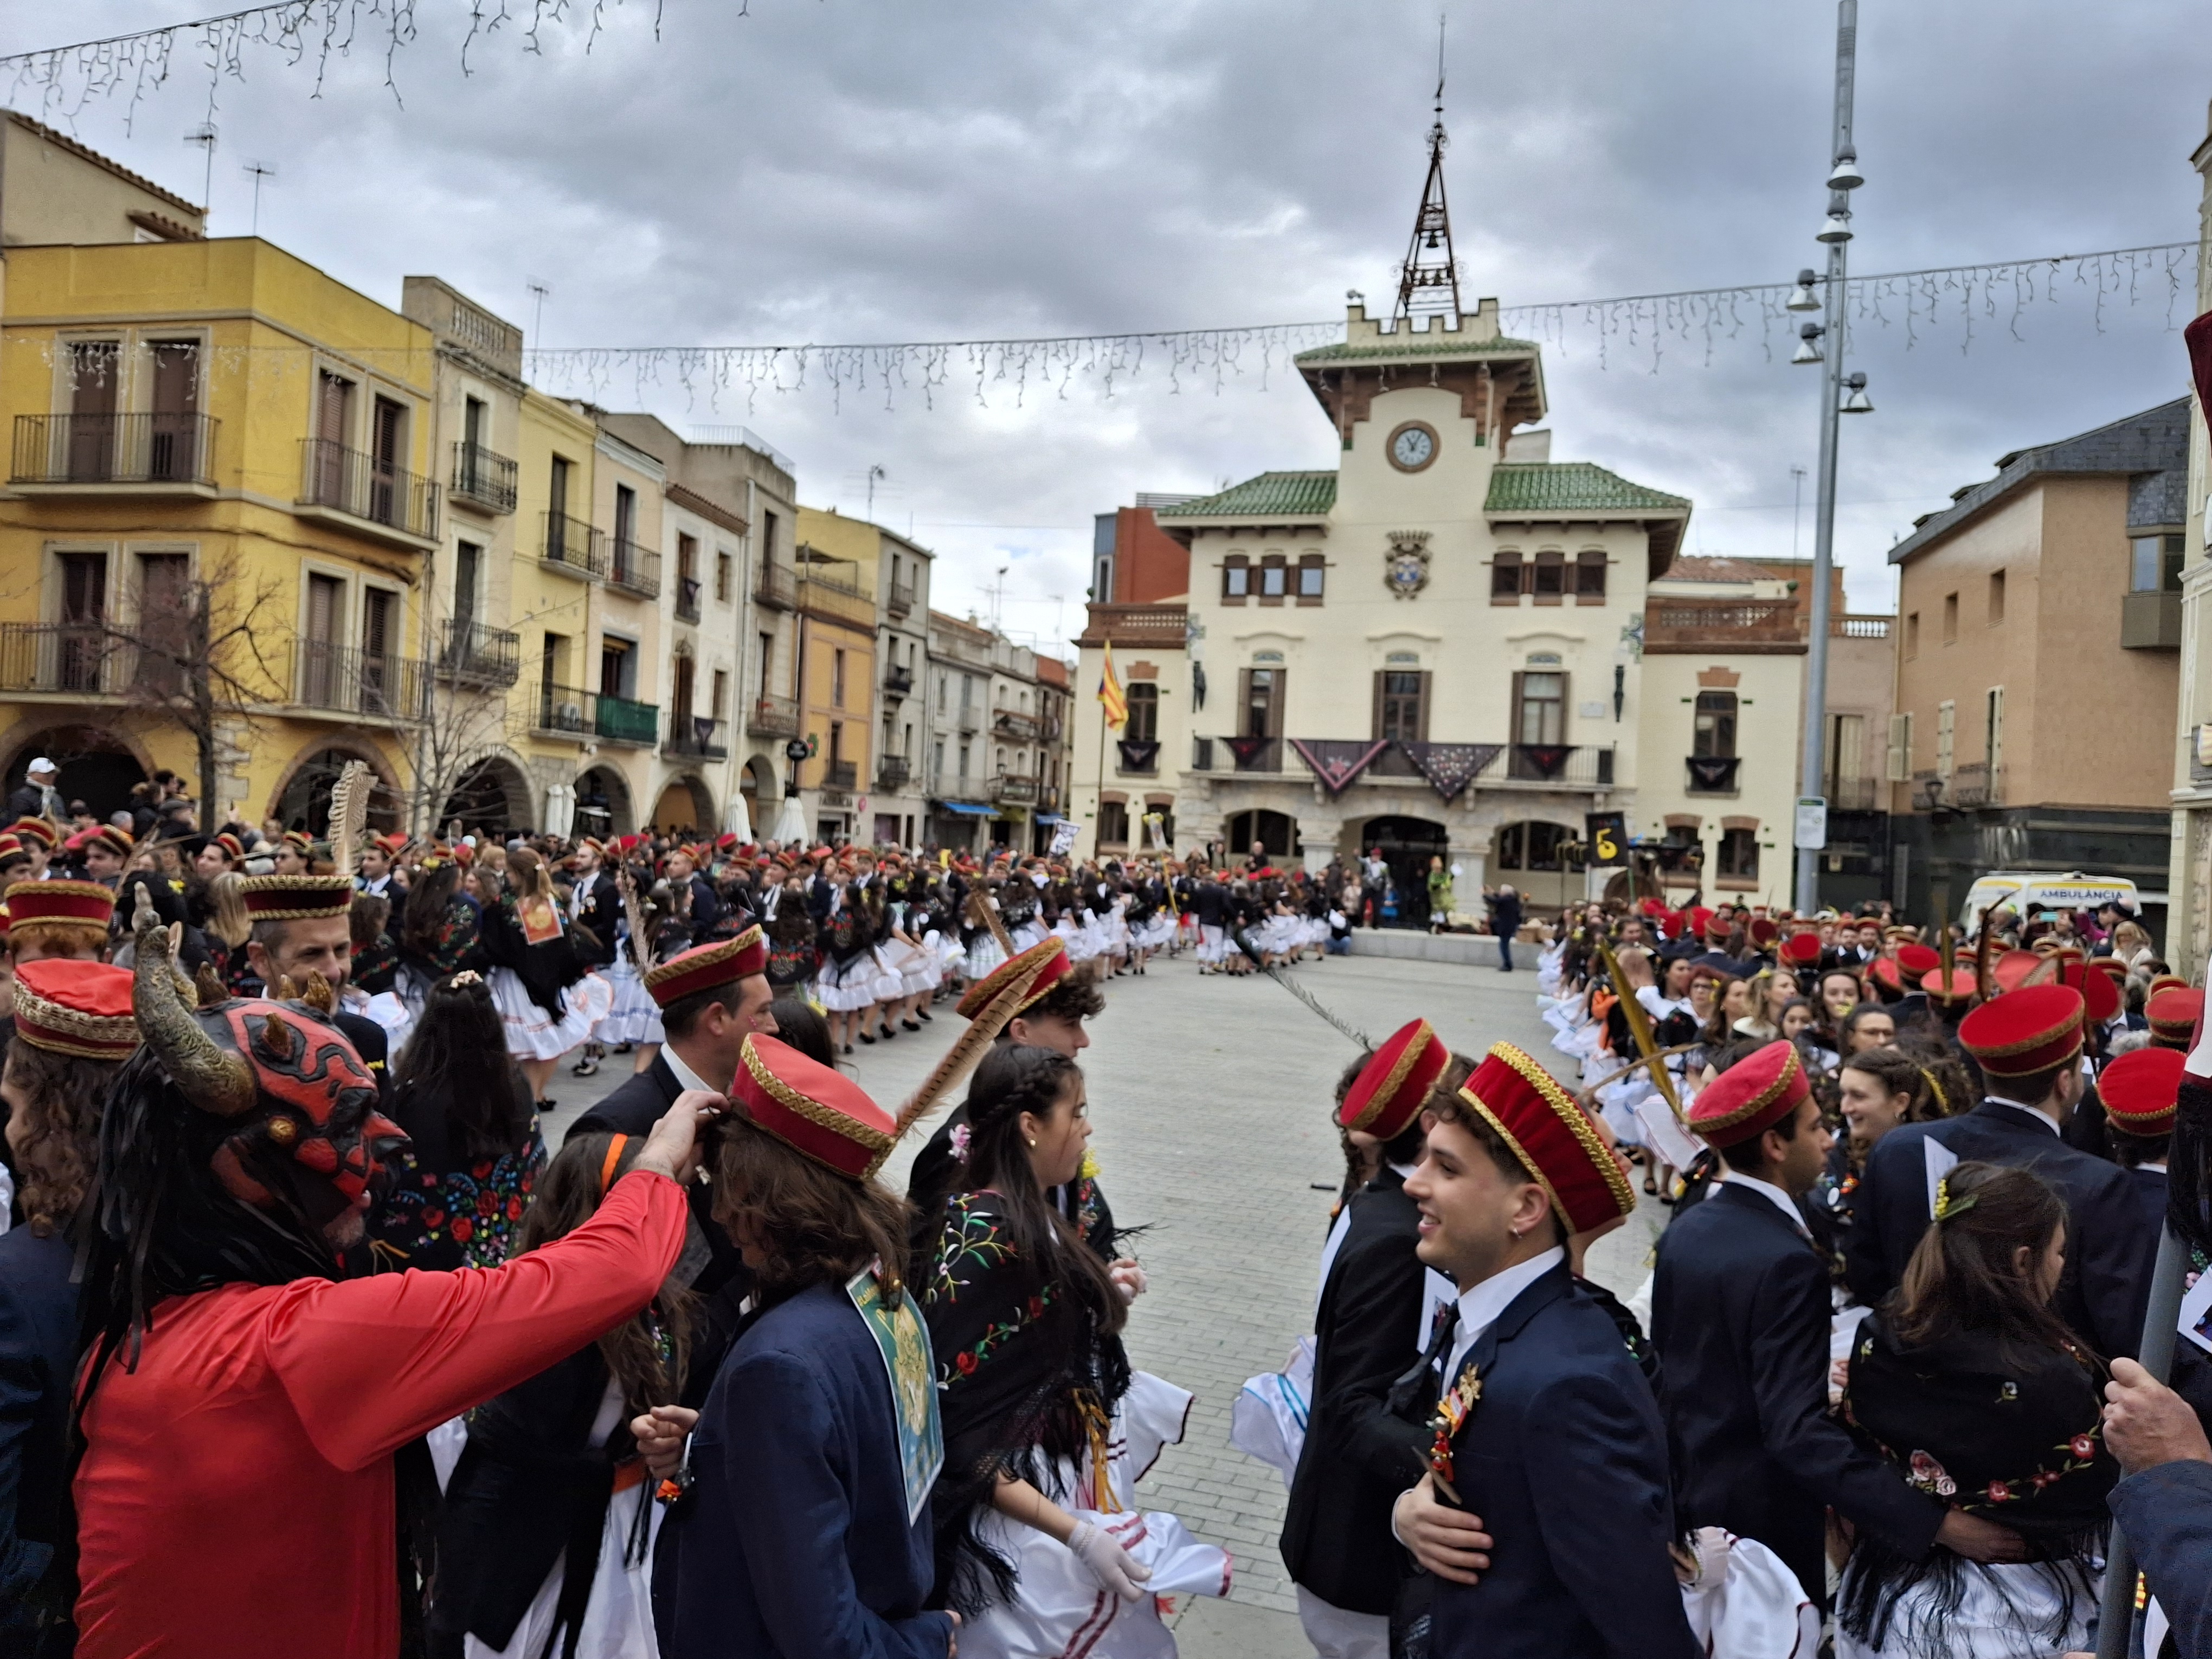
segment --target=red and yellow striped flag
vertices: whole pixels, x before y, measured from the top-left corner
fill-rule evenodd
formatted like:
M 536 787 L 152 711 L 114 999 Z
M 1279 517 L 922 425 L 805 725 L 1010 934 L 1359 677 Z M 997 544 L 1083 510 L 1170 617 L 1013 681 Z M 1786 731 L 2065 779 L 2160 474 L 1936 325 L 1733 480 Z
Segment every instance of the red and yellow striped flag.
M 1106 723 L 1114 729 L 1120 730 L 1127 720 L 1127 707 L 1126 696 L 1115 674 L 1112 661 L 1110 641 L 1103 647 L 1103 672 L 1097 693 L 1098 699 L 1104 707 Z

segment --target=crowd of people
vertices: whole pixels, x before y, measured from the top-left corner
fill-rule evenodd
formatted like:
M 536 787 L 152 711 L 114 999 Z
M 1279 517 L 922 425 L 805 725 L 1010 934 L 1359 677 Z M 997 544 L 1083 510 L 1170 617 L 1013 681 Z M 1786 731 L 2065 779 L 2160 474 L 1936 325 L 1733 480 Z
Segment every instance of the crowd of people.
M 1245 974 L 1326 955 L 1358 924 L 1363 872 L 1164 859 L 1103 864 L 717 840 L 355 836 L 335 805 L 331 840 L 155 820 L 70 826 L 32 811 L 0 833 L 7 1215 L 0 1242 L 0 1653 L 541 1656 L 1172 1655 L 1164 1597 L 1228 1593 L 1229 1557 L 1138 1499 L 1134 1482 L 1182 1431 L 1191 1396 L 1131 1364 L 1124 1335 L 1149 1285 L 1091 1159 L 1084 1049 L 1113 979 L 1188 952 L 1201 973 Z M 2126 915 L 1995 916 L 1972 941 L 1894 919 L 1587 906 L 1528 928 L 1564 1082 L 1510 1043 L 1461 1055 L 1418 1018 L 1343 1070 L 1329 1101 L 1347 1170 L 1322 1251 L 1313 1334 L 1288 1373 L 1248 1385 L 1234 1439 L 1280 1468 L 1290 1493 L 1279 1546 L 1313 1650 L 1346 1658 L 1699 1654 L 2024 1659 L 2091 1643 L 2113 1514 L 2148 1568 L 2151 1653 L 2212 1654 L 2210 1367 L 2186 1342 L 2168 1389 L 2134 1365 L 2167 1194 L 2166 1157 L 2203 1005 Z M 942 1018 L 942 1058 L 909 1099 L 879 1104 L 852 1075 L 854 1045 L 916 1039 Z M 1667 1213 L 1647 1279 L 1624 1297 L 1589 1277 L 1587 1253 L 1633 1212 L 1640 1194 Z M 630 1073 L 547 1142 L 544 1115 L 563 1062 L 586 1074 L 621 1055 Z M 880 1178 L 893 1152 L 921 1137 L 903 1194 Z

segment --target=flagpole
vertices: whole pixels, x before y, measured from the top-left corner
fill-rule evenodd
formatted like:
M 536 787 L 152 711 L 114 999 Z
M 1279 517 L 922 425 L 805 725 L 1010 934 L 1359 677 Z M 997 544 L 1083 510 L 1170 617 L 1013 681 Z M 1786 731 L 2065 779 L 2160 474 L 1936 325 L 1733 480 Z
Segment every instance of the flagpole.
M 1103 787 L 1104 750 L 1107 730 L 1105 702 L 1102 694 L 1099 699 L 1099 744 L 1097 777 L 1094 793 L 1094 833 L 1093 856 L 1095 860 L 1099 854 L 1100 831 L 1103 828 Z

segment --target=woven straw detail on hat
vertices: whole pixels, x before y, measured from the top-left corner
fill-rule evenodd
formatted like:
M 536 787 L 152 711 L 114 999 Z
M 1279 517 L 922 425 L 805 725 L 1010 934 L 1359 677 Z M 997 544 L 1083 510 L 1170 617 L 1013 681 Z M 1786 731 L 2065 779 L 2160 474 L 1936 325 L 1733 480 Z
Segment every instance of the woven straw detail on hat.
M 2063 985 L 2039 984 L 2022 987 L 1972 1010 L 1959 1025 L 1959 1039 L 1987 1074 L 2002 1077 L 2026 1076 L 2050 1069 L 2074 1058 L 2082 1048 L 2084 1004 L 2081 993 Z
M 2190 1047 L 2204 1005 L 2204 992 L 2181 986 L 2159 991 L 2149 998 L 2144 1011 L 2154 1043 L 2160 1047 L 2185 1050 Z
M 731 939 L 696 947 L 646 971 L 642 981 L 657 1006 L 665 1008 L 698 993 L 766 972 L 768 952 L 762 929 L 755 925 Z
M 52 959 L 27 963 L 16 971 L 14 1004 L 15 1037 L 41 1048 L 70 1056 L 117 1061 L 129 1058 L 140 1044 L 140 1031 L 131 1009 L 131 971 L 105 963 Z
M 1369 1133 L 1383 1141 L 1393 1140 L 1408 1127 L 1437 1079 L 1449 1064 L 1449 1050 L 1425 1018 L 1416 1018 L 1380 1045 L 1347 1091 L 1337 1116 L 1341 1127 Z
M 270 875 L 243 878 L 242 896 L 248 915 L 254 921 L 325 919 L 347 915 L 353 895 L 352 879 L 345 875 Z
M 872 1179 L 896 1143 L 890 1119 L 852 1080 L 810 1060 L 780 1042 L 756 1035 L 747 1036 L 732 1092 L 747 1107 L 750 1121 L 817 1163 L 855 1180 Z M 844 1105 L 817 1098 L 777 1074 L 778 1066 L 802 1075 L 817 1073 L 828 1088 L 848 1097 Z M 874 1120 L 859 1114 L 863 1108 Z
M 6 896 L 13 930 L 39 924 L 82 927 L 105 936 L 113 913 L 114 894 L 99 883 L 71 880 L 54 880 L 40 882 L 23 881 L 9 884 Z
M 1811 1085 L 1795 1044 L 1780 1039 L 1751 1053 L 1705 1087 L 1694 1099 L 1687 1119 L 1690 1128 L 1716 1146 L 1727 1146 L 1753 1139 L 1789 1115 L 1810 1092 Z
M 2099 1095 L 2112 1127 L 2140 1137 L 2169 1133 L 2174 1124 L 2179 1089 L 2187 1063 L 2185 1053 L 2171 1048 L 2142 1048 L 2116 1057 L 2106 1066 L 2098 1080 Z
M 1583 1109 L 1531 1058 L 1510 1043 L 1495 1044 L 1458 1094 L 1504 1140 L 1532 1178 L 1543 1188 L 1553 1210 L 1571 1234 L 1586 1230 L 1634 1208 L 1634 1192 Z
M 1007 987 L 1027 974 L 1042 959 L 1046 964 L 1013 1012 L 1018 1014 L 1041 1000 L 1070 969 L 1064 940 L 1054 934 L 1018 953 L 973 984 L 956 1005 L 956 1012 L 963 1018 L 974 1020 Z

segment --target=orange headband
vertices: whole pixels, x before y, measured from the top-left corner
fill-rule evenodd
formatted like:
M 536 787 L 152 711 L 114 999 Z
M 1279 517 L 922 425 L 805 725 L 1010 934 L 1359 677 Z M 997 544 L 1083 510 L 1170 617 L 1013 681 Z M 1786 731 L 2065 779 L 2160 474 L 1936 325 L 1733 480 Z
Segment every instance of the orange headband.
M 600 1197 L 604 1198 L 617 1169 L 623 1149 L 630 1137 L 625 1133 L 617 1133 L 612 1136 L 604 1161 L 599 1180 Z

